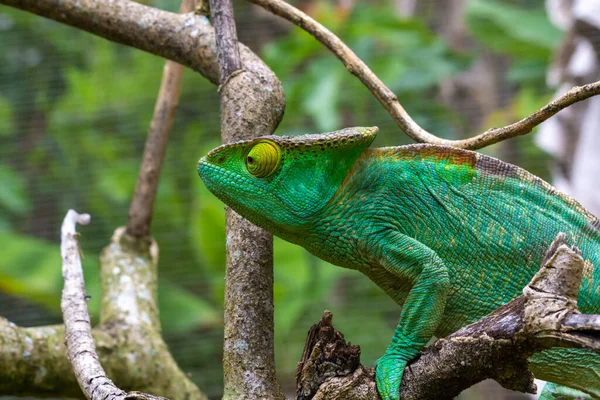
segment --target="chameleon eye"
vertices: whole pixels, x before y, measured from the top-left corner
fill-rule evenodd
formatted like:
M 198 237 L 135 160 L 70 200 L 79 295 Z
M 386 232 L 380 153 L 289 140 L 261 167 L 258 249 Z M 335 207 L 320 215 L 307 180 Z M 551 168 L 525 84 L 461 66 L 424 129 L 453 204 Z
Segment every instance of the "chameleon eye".
M 280 160 L 280 149 L 276 144 L 270 141 L 260 141 L 251 148 L 246 157 L 246 165 L 249 172 L 254 176 L 260 178 L 268 177 L 270 175 L 276 170 Z

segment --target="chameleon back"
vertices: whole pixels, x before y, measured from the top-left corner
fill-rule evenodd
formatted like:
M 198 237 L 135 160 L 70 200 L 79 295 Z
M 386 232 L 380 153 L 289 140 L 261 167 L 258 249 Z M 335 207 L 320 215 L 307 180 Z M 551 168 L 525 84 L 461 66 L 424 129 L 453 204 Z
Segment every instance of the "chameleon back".
M 438 334 L 445 335 L 489 313 L 517 296 L 539 268 L 543 254 L 559 231 L 567 233 L 567 242 L 580 248 L 586 263 L 579 299 L 580 310 L 587 313 L 600 313 L 600 295 L 596 292 L 600 285 L 600 221 L 577 202 L 523 169 L 475 152 L 433 145 L 412 145 L 392 148 L 367 149 L 355 164 L 331 204 L 338 215 L 343 205 L 351 203 L 354 209 L 368 210 L 371 206 L 375 213 L 367 224 L 355 217 L 356 225 L 383 226 L 388 225 L 434 250 L 449 268 L 451 286 L 443 321 Z M 359 206 L 355 199 L 360 193 L 364 201 Z M 392 297 L 402 299 L 400 294 Z
M 600 313 L 600 221 L 577 202 L 528 172 L 517 167 L 474 152 L 430 145 L 414 145 L 401 147 L 367 149 L 352 168 L 321 219 L 330 232 L 340 215 L 344 215 L 344 232 L 356 230 L 355 239 L 367 237 L 383 230 L 392 229 L 417 240 L 434 250 L 448 268 L 450 287 L 443 316 L 435 335 L 442 337 L 488 314 L 519 295 L 539 268 L 544 252 L 559 232 L 567 232 L 567 242 L 581 249 L 585 264 L 578 304 L 583 313 Z M 584 349 L 552 349 L 532 355 L 530 366 L 536 377 L 582 390 L 600 398 L 600 355 Z M 359 269 L 402 305 L 411 286 L 379 268 L 363 267 L 371 261 L 367 258 L 355 262 L 359 255 L 344 258 L 341 254 L 324 254 L 318 247 L 315 252 L 330 261 L 343 260 L 339 265 Z M 351 253 L 343 238 L 336 237 L 337 245 L 346 254 Z M 318 241 L 308 243 L 309 247 L 324 241 L 322 229 L 316 228 Z

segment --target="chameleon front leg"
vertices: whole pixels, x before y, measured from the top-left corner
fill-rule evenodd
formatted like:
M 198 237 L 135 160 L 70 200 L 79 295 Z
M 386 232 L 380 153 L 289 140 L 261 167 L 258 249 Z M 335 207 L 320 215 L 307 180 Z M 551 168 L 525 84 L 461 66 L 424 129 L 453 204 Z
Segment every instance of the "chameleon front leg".
M 398 233 L 390 233 L 381 243 L 380 252 L 381 256 L 379 262 L 382 267 L 400 280 L 412 282 L 412 288 L 407 296 L 400 315 L 400 319 L 391 341 L 384 355 L 378 360 L 376 368 L 376 380 L 379 393 L 384 400 L 396 400 L 400 398 L 399 394 L 403 371 L 409 361 L 418 355 L 421 350 L 434 334 L 442 318 L 446 302 L 449 285 L 449 278 L 448 271 L 443 262 L 435 252 L 418 241 Z

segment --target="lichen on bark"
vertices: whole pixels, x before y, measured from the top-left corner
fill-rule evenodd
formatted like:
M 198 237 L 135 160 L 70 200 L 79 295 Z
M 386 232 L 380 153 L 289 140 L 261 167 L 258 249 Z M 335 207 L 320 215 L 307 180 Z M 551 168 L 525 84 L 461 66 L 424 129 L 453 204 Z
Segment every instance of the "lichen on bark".
M 101 254 L 101 281 L 102 291 L 100 324 L 99 328 L 114 337 L 116 349 L 97 347 L 100 354 L 104 351 L 111 360 L 105 367 L 108 376 L 113 377 L 116 384 L 124 390 L 139 390 L 174 399 L 206 399 L 196 385 L 191 382 L 184 372 L 180 370 L 162 338 L 157 303 L 157 278 L 158 246 L 151 238 L 137 239 L 127 234 L 125 227 L 116 230 L 110 243 Z

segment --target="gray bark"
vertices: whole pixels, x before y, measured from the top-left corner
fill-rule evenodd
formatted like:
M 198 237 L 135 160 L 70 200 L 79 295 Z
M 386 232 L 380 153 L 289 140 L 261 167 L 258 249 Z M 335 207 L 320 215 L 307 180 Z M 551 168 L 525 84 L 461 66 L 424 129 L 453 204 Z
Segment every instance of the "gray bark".
M 67 355 L 81 389 L 86 397 L 91 400 L 123 400 L 128 399 L 167 400 L 163 398 L 143 393 L 133 392 L 127 393 L 116 386 L 107 376 L 99 361 L 93 337 L 92 332 L 85 291 L 83 271 L 81 263 L 80 250 L 77 240 L 76 224 L 88 225 L 91 217 L 87 214 L 79 214 L 72 210 L 68 210 L 63 222 L 61 232 L 61 254 L 63 262 L 63 273 L 64 285 L 61 302 L 61 307 L 64 321 L 67 351 Z

